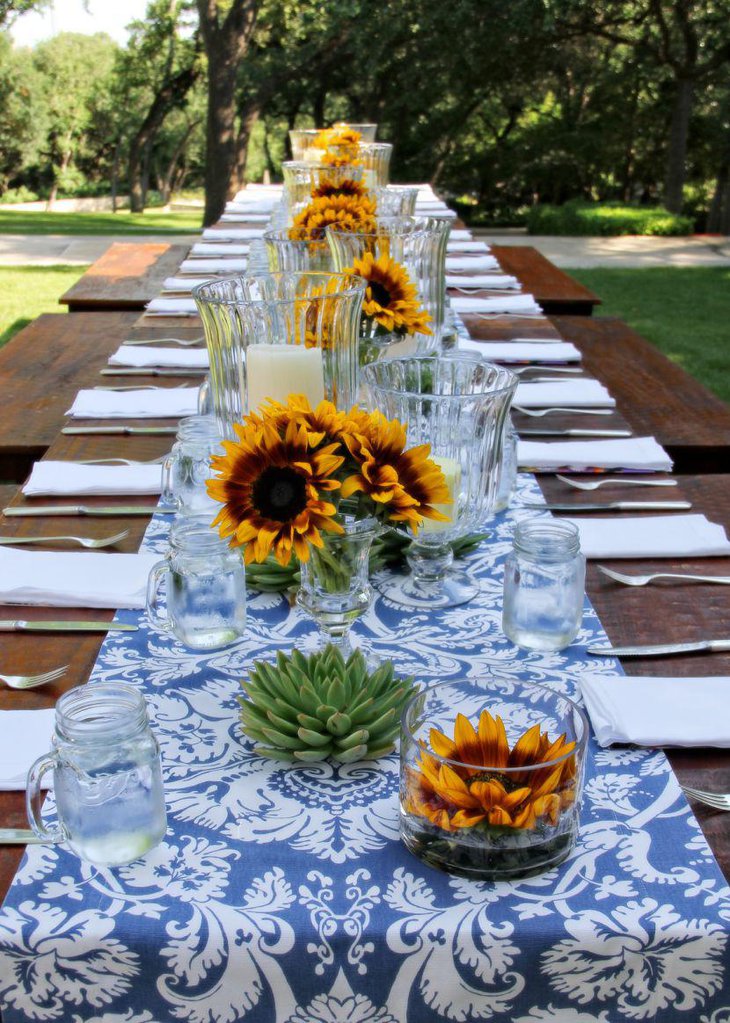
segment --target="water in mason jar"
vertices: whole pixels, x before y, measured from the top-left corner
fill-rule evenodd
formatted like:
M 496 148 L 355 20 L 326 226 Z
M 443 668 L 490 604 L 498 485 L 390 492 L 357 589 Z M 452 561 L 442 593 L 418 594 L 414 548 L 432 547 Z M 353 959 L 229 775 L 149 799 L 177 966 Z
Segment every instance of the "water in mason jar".
M 195 649 L 208 649 L 224 646 L 237 640 L 245 631 L 246 613 L 245 574 L 239 570 L 224 571 L 219 557 L 208 560 L 202 558 L 185 558 L 184 573 L 171 568 L 167 593 L 167 611 L 174 633 L 183 644 Z
M 575 638 L 580 628 L 581 614 L 576 617 L 576 604 L 573 586 L 564 584 L 558 567 L 553 578 L 547 573 L 539 572 L 532 573 L 520 572 L 519 585 L 505 585 L 503 613 L 503 631 L 513 642 L 522 647 L 538 650 L 560 650 L 569 645 Z
M 63 820 L 71 847 L 81 858 L 98 866 L 115 866 L 131 862 L 141 856 L 160 841 L 166 831 L 166 814 L 159 759 L 156 754 L 144 762 L 115 763 L 112 769 L 102 766 L 84 771 L 64 763 L 57 766 L 54 772 L 54 787 L 59 816 Z

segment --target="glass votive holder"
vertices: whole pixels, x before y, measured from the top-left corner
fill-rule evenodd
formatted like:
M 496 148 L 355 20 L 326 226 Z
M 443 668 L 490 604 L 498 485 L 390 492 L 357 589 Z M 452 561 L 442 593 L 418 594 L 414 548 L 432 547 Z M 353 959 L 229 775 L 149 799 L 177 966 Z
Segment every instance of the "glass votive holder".
M 239 552 L 230 548 L 211 526 L 211 513 L 176 519 L 170 531 L 170 549 L 166 558 L 153 566 L 149 576 L 147 592 L 147 613 L 153 628 L 160 633 L 173 635 L 188 648 L 199 650 L 209 650 L 225 647 L 237 641 L 244 635 L 246 626 L 246 582 L 244 565 Z M 166 592 L 166 615 L 160 610 L 160 591 L 163 586 Z
M 585 559 L 580 550 L 579 532 L 575 524 L 565 520 L 539 518 L 521 522 L 515 528 L 512 551 L 505 562 L 502 627 L 505 635 L 520 647 L 536 650 L 555 651 L 565 648 L 576 638 L 581 627 L 585 586 Z
M 507 678 L 491 677 L 440 683 L 419 692 L 405 707 L 401 720 L 400 835 L 407 849 L 432 866 L 476 880 L 505 880 L 523 877 L 553 868 L 569 855 L 577 836 L 588 723 L 583 711 L 571 700 L 546 687 Z
M 166 814 L 158 744 L 150 729 L 146 705 L 142 694 L 131 686 L 118 683 L 98 683 L 77 687 L 63 694 L 56 706 L 52 751 L 39 758 L 29 770 L 26 797 L 28 818 L 34 832 L 43 842 L 66 843 L 81 859 L 100 867 L 121 865 L 133 861 L 158 844 L 166 831 Z M 53 771 L 58 822 L 49 827 L 40 819 L 41 780 L 49 769 Z

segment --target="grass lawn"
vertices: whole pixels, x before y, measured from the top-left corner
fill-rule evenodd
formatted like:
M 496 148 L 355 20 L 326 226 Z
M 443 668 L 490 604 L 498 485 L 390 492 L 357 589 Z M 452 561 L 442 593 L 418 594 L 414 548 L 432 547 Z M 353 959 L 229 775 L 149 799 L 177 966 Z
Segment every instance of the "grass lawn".
M 570 269 L 570 274 L 597 294 L 603 301 L 597 314 L 618 316 L 725 401 L 730 402 L 730 267 L 698 267 L 693 268 L 601 269 Z
M 41 313 L 65 311 L 65 307 L 58 305 L 58 298 L 75 283 L 86 270 L 85 266 L 64 266 L 46 266 L 0 267 L 0 293 L 4 297 L 0 307 L 0 346 L 4 343 Z
M 202 219 L 202 211 L 163 212 L 150 210 L 142 214 L 132 214 L 125 210 L 117 213 L 77 213 L 21 211 L 1 210 L 0 215 L 0 234 L 66 234 L 77 235 L 122 234 L 193 233 L 200 230 Z

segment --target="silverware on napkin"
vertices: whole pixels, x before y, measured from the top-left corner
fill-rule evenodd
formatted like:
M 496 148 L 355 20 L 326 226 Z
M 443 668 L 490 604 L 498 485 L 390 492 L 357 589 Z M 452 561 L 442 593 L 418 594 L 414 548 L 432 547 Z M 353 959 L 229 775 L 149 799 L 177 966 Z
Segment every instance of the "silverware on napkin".
M 621 429 L 601 429 L 585 428 L 555 429 L 549 429 L 517 428 L 518 436 L 574 437 L 615 437 L 620 438 L 633 436 L 632 431 Z
M 730 639 L 724 639 L 682 643 L 672 643 L 653 645 L 623 646 L 592 646 L 587 648 L 587 652 L 594 655 L 609 656 L 655 656 L 701 652 L 730 652 Z
M 53 505 L 32 506 L 10 506 L 3 509 L 3 514 L 8 517 L 21 517 L 53 515 L 62 516 L 74 515 L 91 516 L 151 516 L 156 513 L 169 514 L 175 514 L 176 509 L 159 506 L 114 505 L 102 506 L 72 505 Z
M 0 632 L 55 632 L 59 631 L 68 632 L 81 632 L 92 631 L 96 632 L 117 631 L 129 632 L 138 630 L 138 625 L 115 622 L 62 620 L 56 621 L 0 620 Z
M 546 510 L 572 513 L 602 511 L 681 510 L 686 510 L 692 507 L 691 503 L 686 501 L 613 501 L 615 502 L 571 504 L 550 503 L 546 504 L 532 503 L 526 503 L 521 507 L 539 510 Z
M 48 839 L 42 839 L 35 835 L 35 833 L 28 829 L 12 828 L 0 828 L 0 845 L 17 844 L 38 844 L 47 843 Z
M 139 427 L 124 425 L 117 426 L 67 426 L 62 428 L 62 433 L 68 435 L 154 435 L 158 434 L 171 435 L 176 435 L 178 431 L 178 426 L 157 426 Z
M 109 367 L 101 370 L 99 375 L 110 376 L 141 376 L 164 377 L 194 376 L 205 375 L 208 371 L 205 367 L 163 367 L 159 368 L 141 367 L 130 368 L 124 367 Z

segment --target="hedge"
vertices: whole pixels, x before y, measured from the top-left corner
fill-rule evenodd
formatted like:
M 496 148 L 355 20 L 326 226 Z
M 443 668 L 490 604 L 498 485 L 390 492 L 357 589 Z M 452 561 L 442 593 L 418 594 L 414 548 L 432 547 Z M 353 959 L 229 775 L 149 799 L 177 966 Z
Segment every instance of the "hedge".
M 578 201 L 571 201 L 560 207 L 547 204 L 532 206 L 527 215 L 528 233 L 538 235 L 565 235 L 602 236 L 637 235 L 670 236 L 693 234 L 694 226 L 692 218 L 673 214 L 660 207 L 634 207 L 617 203 L 591 204 Z

